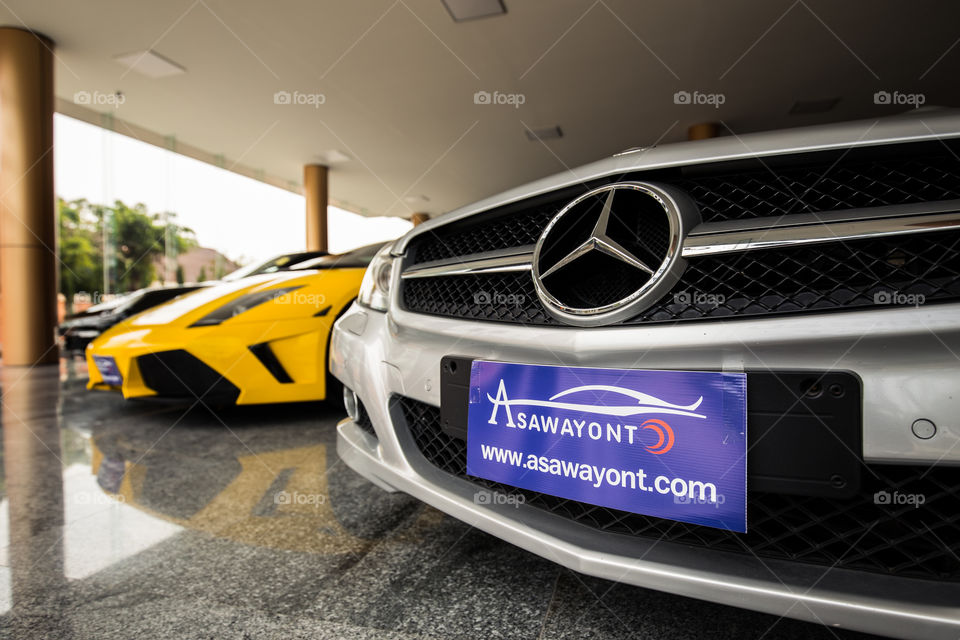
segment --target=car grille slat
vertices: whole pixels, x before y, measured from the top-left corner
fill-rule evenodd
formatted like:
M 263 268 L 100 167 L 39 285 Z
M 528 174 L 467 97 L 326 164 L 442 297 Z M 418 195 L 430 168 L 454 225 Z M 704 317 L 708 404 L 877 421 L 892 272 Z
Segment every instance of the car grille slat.
M 420 454 L 437 469 L 487 490 L 525 497 L 525 504 L 604 532 L 666 541 L 727 552 L 905 577 L 960 581 L 960 560 L 951 548 L 960 544 L 960 468 L 871 465 L 860 494 L 848 500 L 748 492 L 748 534 L 744 534 L 630 513 L 513 487 L 466 475 L 466 443 L 441 431 L 439 408 L 406 397 L 395 396 L 408 430 Z M 873 493 L 880 491 L 922 494 L 925 499 L 922 510 L 910 504 L 876 504 Z
M 411 264 L 421 264 L 437 260 L 443 260 L 466 255 L 477 254 L 508 248 L 512 248 L 535 244 L 540 234 L 552 218 L 562 207 L 565 201 L 557 201 L 550 204 L 521 212 L 510 216 L 502 216 L 479 225 L 472 225 L 462 230 L 441 230 L 429 233 L 423 240 L 419 241 Z
M 911 158 L 844 164 L 841 159 L 835 167 L 819 166 L 808 168 L 768 170 L 764 169 L 728 175 L 676 181 L 676 185 L 690 194 L 699 206 L 704 222 L 840 210 L 953 199 L 960 193 L 959 161 L 945 152 L 920 159 Z

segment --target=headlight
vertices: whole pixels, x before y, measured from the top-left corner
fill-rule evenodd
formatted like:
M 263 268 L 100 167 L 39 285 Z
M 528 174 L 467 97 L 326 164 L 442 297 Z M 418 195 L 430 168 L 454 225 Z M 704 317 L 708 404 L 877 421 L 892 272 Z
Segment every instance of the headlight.
M 252 308 L 281 296 L 302 287 L 303 285 L 292 286 L 267 290 L 247 294 L 240 296 L 211 312 L 189 326 L 193 327 L 219 325 L 224 321 L 234 317 Z
M 392 244 L 385 246 L 376 254 L 365 272 L 358 295 L 358 302 L 363 305 L 375 310 L 382 311 L 387 311 L 394 258 L 390 254 Z

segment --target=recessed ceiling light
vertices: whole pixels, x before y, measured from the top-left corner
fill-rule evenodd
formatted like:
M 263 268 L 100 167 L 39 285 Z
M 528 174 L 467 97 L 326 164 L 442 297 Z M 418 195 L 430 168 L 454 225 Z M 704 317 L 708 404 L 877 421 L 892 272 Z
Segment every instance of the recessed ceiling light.
M 412 204 L 416 204 L 425 203 L 430 201 L 429 197 L 425 195 L 409 195 L 404 197 L 405 202 Z
M 506 13 L 506 9 L 501 0 L 442 0 L 455 22 L 459 22 Z
M 186 69 L 170 60 L 150 50 L 142 51 L 119 55 L 114 57 L 116 61 L 132 70 L 152 78 L 160 78 L 184 73 Z
M 800 100 L 795 102 L 789 111 L 790 114 L 799 115 L 822 113 L 832 110 L 840 101 L 840 97 L 832 97 L 830 98 L 807 100 Z
M 320 164 L 329 165 L 345 163 L 351 160 L 351 157 L 339 150 L 335 149 L 332 149 L 321 152 L 314 157 Z
M 526 136 L 530 141 L 534 141 L 560 138 L 564 135 L 559 125 L 558 126 L 550 127 L 531 130 L 532 129 L 525 129 Z

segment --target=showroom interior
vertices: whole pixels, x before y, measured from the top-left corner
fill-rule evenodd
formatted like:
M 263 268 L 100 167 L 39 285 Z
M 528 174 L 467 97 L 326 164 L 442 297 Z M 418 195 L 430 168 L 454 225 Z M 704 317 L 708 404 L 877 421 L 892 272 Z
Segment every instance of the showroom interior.
M 0 0 L 0 638 L 960 638 L 960 395 L 953 386 L 960 362 L 960 147 L 960 10 L 954 2 L 531 0 L 176 0 Z M 606 393 L 637 370 L 738 377 L 749 390 L 723 390 L 744 403 L 734 433 L 742 524 L 703 522 L 488 476 L 478 485 L 472 434 L 523 406 L 551 407 L 566 392 Z M 662 421 L 704 419 L 697 397 L 668 402 L 635 390 L 623 415 L 647 402 L 656 416 L 637 432 L 660 438 L 642 454 L 659 463 L 684 433 Z M 638 293 L 586 310 L 608 283 L 557 294 L 561 270 L 576 262 L 635 269 Z M 798 404 L 830 434 L 762 460 L 744 425 L 775 427 Z M 790 265 L 757 259 L 737 272 L 696 266 L 739 251 L 768 256 L 764 239 L 792 233 L 788 252 L 844 243 L 830 269 L 803 252 Z M 793 283 L 814 273 L 833 288 L 813 301 L 730 303 L 735 281 Z M 668 219 L 661 254 L 624 242 L 623 211 L 637 200 Z M 571 367 L 569 390 L 520 401 L 502 361 L 541 367 L 516 383 L 532 394 L 552 376 L 545 367 Z M 817 458 L 801 470 L 827 474 L 824 489 L 761 482 L 758 469 L 794 468 L 789 455 Z M 430 418 L 439 426 L 431 442 L 391 425 Z M 755 543 L 738 536 L 775 519 L 789 528 Z M 432 458 L 457 448 L 465 466 L 457 479 Z M 870 274 L 872 288 L 843 297 L 850 271 Z M 657 522 L 642 534 L 623 530 L 631 512 Z M 696 272 L 717 288 L 676 293 Z M 756 506 L 750 502 L 760 491 L 802 496 Z M 588 240 L 555 239 L 565 217 Z M 913 280 L 880 290 L 886 268 Z M 621 372 L 584 382 L 578 367 Z M 748 217 L 766 206 L 769 227 L 750 227 Z M 486 288 L 453 290 L 478 273 Z M 855 490 L 870 498 L 870 507 L 852 508 Z M 832 499 L 831 519 L 814 509 Z M 873 437 L 896 420 L 895 435 Z M 724 221 L 723 206 L 745 212 Z

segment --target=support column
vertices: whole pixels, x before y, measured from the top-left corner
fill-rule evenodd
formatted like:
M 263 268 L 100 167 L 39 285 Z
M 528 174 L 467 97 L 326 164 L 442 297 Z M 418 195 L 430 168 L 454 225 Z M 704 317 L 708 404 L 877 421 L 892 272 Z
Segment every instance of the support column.
M 0 318 L 2 322 L 2 356 L 4 365 L 15 366 L 57 362 L 59 356 L 55 340 L 57 275 L 55 201 L 53 178 L 53 117 L 54 109 L 52 40 L 39 34 L 16 28 L 2 27 L 0 31 L 0 178 Z
M 720 132 L 720 127 L 719 123 L 713 122 L 705 122 L 692 125 L 688 129 L 688 140 L 699 140 L 717 137 Z
M 308 251 L 328 251 L 328 222 L 327 213 L 328 191 L 328 167 L 321 165 L 312 164 L 304 166 L 304 191 L 306 203 L 306 247 Z
M 428 213 L 419 212 L 411 215 L 410 220 L 414 226 L 421 224 L 431 219 Z

